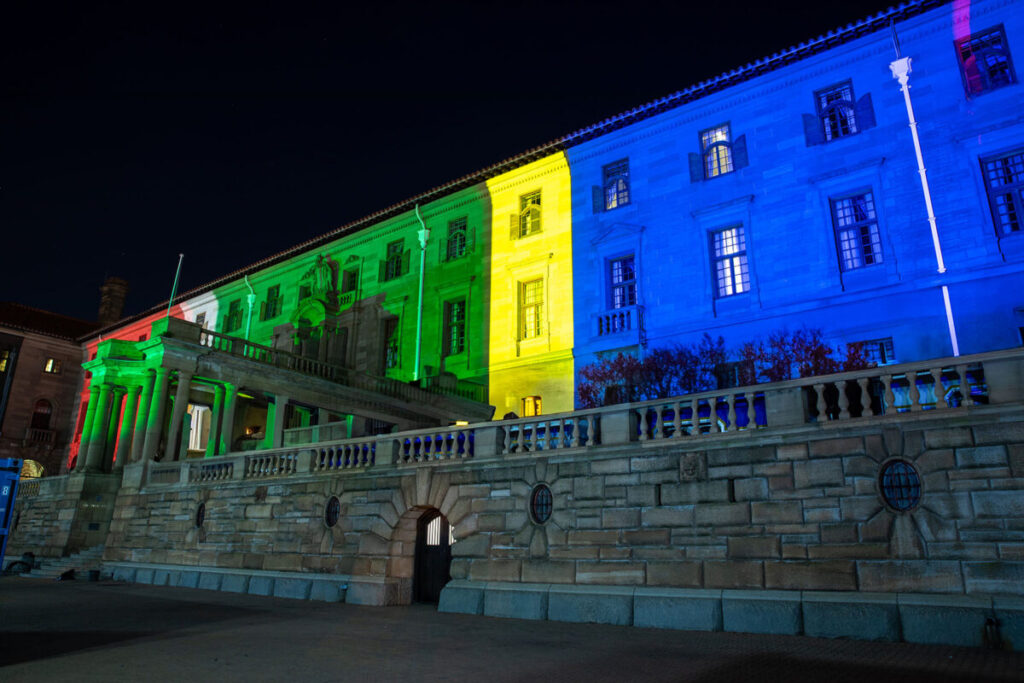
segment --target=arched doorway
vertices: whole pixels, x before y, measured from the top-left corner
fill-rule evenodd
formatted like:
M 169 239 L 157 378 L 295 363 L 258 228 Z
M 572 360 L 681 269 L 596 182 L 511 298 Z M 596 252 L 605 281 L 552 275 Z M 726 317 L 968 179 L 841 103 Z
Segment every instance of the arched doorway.
M 413 587 L 413 600 L 417 602 L 437 603 L 442 589 L 450 579 L 451 545 L 454 540 L 452 536 L 452 528 L 447 519 L 435 508 L 424 513 L 417 522 L 417 530 Z

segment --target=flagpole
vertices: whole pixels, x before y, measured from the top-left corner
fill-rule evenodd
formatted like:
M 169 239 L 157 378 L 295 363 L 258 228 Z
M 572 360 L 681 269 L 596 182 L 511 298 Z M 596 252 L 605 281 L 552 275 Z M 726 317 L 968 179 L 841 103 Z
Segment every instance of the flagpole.
M 184 254 L 180 252 L 179 259 L 168 305 L 167 316 L 170 317 L 174 298 L 176 294 L 180 273 L 182 263 Z

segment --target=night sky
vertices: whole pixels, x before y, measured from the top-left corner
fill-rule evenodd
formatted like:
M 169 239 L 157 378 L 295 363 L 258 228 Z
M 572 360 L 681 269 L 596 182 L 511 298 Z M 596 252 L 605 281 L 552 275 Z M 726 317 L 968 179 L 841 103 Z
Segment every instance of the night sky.
M 682 3 L 598 2 L 488 5 L 484 3 L 332 5 L 330 9 L 311 9 L 300 3 L 250 6 L 129 3 L 20 4 L 0 16 L 0 298 L 94 320 L 103 278 L 113 274 L 131 281 L 126 315 L 152 307 L 168 297 L 179 252 L 185 252 L 181 292 L 411 196 L 598 121 L 884 9 L 886 2 L 774 2 L 747 8 L 744 3 L 716 0 L 703 8 Z

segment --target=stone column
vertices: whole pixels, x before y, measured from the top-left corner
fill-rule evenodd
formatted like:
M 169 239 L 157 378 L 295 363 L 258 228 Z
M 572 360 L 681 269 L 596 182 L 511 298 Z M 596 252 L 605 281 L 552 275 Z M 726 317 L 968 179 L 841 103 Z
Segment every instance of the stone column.
M 266 443 L 269 448 L 279 448 L 283 446 L 283 435 L 288 397 L 279 394 L 275 396 L 274 407 L 272 417 L 268 405 L 268 430 Z
M 119 429 L 126 392 L 125 388 L 116 385 L 113 389 L 111 404 L 111 412 L 107 426 L 106 443 L 103 453 L 102 462 L 102 469 L 105 473 L 111 471 L 115 448 L 117 445 Z
M 217 446 L 219 442 L 219 436 L 220 426 L 224 405 L 225 388 L 221 385 L 214 386 L 214 402 L 211 414 L 211 418 L 206 449 L 205 457 L 214 457 L 217 453 Z
M 156 369 L 155 382 L 151 405 L 148 412 L 143 453 L 143 459 L 150 460 L 155 458 L 162 434 L 167 399 L 170 369 L 161 367 Z
M 99 389 L 99 385 L 91 381 L 88 402 L 86 408 L 86 414 L 79 442 L 79 448 L 75 468 L 76 471 L 85 471 L 86 467 L 87 452 L 92 440 L 92 431 L 97 412 Z
M 218 444 L 216 454 L 219 455 L 231 452 L 233 444 L 233 437 L 235 416 L 238 394 L 238 387 L 229 383 L 224 383 L 225 396 L 218 437 Z
M 167 438 L 167 448 L 166 453 L 169 460 L 177 460 L 178 452 L 182 433 L 183 421 L 189 398 L 190 386 L 192 374 L 186 371 L 178 370 L 178 384 L 175 396 L 171 421 Z
M 143 388 L 141 384 L 131 387 L 127 396 L 116 449 L 112 470 L 118 472 L 122 470 L 129 456 L 133 439 L 133 427 L 138 409 L 139 397 Z
M 90 439 L 86 456 L 85 471 L 96 472 L 102 469 L 102 459 L 106 444 L 107 429 L 110 418 L 110 401 L 111 387 L 103 383 L 98 390 L 97 405 L 90 431 Z
M 155 381 L 155 375 L 153 371 L 148 370 L 138 405 L 134 427 L 130 455 L 131 462 L 136 462 L 141 458 L 145 442 L 146 424 L 150 408 Z

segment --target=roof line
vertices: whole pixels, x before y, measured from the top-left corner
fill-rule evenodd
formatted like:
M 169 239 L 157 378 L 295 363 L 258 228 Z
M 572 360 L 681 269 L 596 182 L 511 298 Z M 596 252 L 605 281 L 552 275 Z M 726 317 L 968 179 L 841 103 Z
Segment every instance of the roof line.
M 198 295 L 257 270 L 279 263 L 295 255 L 358 231 L 374 223 L 410 210 L 417 204 L 468 187 L 552 153 L 563 150 L 762 75 L 826 50 L 886 28 L 892 22 L 907 19 L 950 2 L 950 0 L 910 0 L 868 17 L 737 68 L 567 134 L 514 156 L 437 186 L 291 247 L 180 294 L 182 300 Z M 168 301 L 78 338 L 83 341 L 151 315 L 167 307 Z

